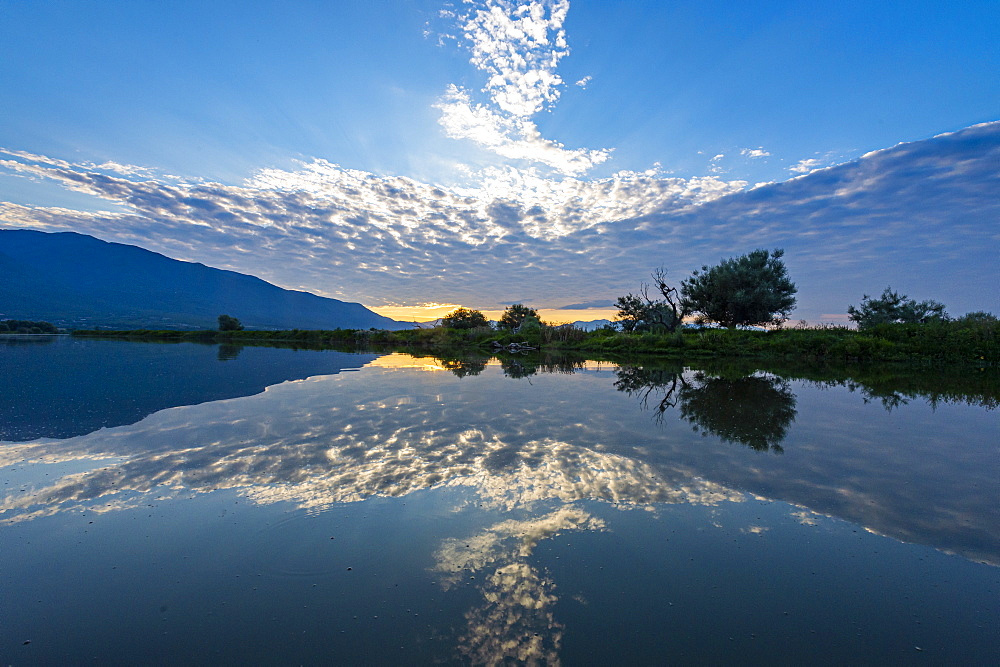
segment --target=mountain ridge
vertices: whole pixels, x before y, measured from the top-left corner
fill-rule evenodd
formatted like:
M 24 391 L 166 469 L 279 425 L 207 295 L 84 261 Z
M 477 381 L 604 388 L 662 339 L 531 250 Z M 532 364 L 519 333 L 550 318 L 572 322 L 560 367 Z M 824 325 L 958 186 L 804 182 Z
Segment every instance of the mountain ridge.
M 215 328 L 218 314 L 229 314 L 240 319 L 247 328 L 261 329 L 412 328 L 412 323 L 400 322 L 374 313 L 362 305 L 279 287 L 254 276 L 170 258 L 138 246 L 111 242 L 75 232 L 45 232 L 34 230 L 0 228 L 0 272 L 5 278 L 0 284 L 0 318 L 45 320 L 66 328 L 131 328 L 186 329 Z

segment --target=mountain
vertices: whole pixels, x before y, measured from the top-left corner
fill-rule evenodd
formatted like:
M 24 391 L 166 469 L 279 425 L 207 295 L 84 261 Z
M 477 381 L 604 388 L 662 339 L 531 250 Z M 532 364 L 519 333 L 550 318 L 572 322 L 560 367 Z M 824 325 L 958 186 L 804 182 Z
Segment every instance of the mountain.
M 583 321 L 576 321 L 572 323 L 572 325 L 585 331 L 593 331 L 612 324 L 612 321 L 607 319 L 595 319 L 597 320 Z
M 108 242 L 73 232 L 50 233 L 28 230 L 0 230 L 0 318 L 43 320 L 68 328 L 128 328 L 191 329 L 216 328 L 218 315 L 225 313 L 239 318 L 246 328 L 267 329 L 409 328 L 413 325 L 378 315 L 361 305 L 318 296 L 310 293 L 284 289 L 252 276 L 177 260 L 134 246 Z

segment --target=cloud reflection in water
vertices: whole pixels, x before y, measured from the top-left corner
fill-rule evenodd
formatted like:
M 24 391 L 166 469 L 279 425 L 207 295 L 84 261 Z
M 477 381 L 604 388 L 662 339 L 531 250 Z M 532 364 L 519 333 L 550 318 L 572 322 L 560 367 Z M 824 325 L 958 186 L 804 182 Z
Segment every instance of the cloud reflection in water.
M 995 505 L 984 499 L 996 485 L 996 460 L 981 442 L 992 417 L 978 407 L 935 403 L 929 410 L 914 404 L 888 414 L 834 384 L 796 387 L 776 373 L 745 375 L 724 372 L 664 371 L 582 369 L 573 376 L 538 371 L 528 382 L 505 379 L 502 368 L 487 367 L 477 376 L 460 378 L 442 371 L 455 363 L 408 360 L 434 372 L 372 366 L 357 374 L 324 376 L 275 385 L 258 395 L 160 411 L 133 425 L 107 429 L 76 438 L 5 444 L 0 450 L 0 463 L 112 460 L 85 471 L 45 478 L 34 488 L 6 487 L 0 500 L 0 521 L 14 522 L 70 510 L 99 510 L 142 503 L 151 493 L 157 498 L 235 488 L 258 503 L 288 502 L 314 510 L 376 496 L 398 497 L 422 489 L 471 486 L 488 506 L 509 511 L 547 500 L 565 503 L 592 499 L 624 507 L 667 502 L 715 502 L 740 500 L 740 488 L 857 522 L 883 534 L 994 562 L 1000 561 Z M 713 410 L 692 407 L 707 399 L 748 394 L 769 399 L 738 423 L 715 420 Z M 677 418 L 658 422 L 644 417 L 635 396 L 673 396 Z M 726 440 L 772 450 L 779 446 L 795 455 L 774 458 L 726 445 Z M 690 422 L 716 435 L 708 438 L 691 438 Z

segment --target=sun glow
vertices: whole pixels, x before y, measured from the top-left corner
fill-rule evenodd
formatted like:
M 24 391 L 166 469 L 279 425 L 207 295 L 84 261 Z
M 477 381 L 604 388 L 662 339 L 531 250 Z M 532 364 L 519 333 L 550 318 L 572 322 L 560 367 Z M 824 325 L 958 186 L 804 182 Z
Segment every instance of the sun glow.
M 401 321 L 416 322 L 430 322 L 441 318 L 459 308 L 459 304 L 424 303 L 419 305 L 407 306 L 395 304 L 383 306 L 370 306 L 369 309 L 380 315 Z

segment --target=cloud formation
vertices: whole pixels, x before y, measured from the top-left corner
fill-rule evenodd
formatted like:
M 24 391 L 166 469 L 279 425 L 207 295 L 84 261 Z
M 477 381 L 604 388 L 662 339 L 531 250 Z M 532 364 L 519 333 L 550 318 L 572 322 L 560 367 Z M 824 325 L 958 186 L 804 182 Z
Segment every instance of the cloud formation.
M 610 150 L 568 149 L 558 142 L 543 138 L 531 117 L 552 106 L 559 98 L 564 82 L 556 71 L 559 61 L 570 53 L 562 26 L 569 8 L 569 0 L 538 0 L 522 3 L 505 0 L 488 0 L 476 6 L 459 19 L 471 55 L 470 62 L 488 76 L 482 91 L 489 96 L 489 104 L 474 104 L 469 91 L 452 84 L 435 106 L 441 111 L 440 123 L 450 138 L 471 140 L 481 147 L 506 158 L 538 163 L 566 175 L 579 175 L 610 158 Z M 582 87 L 586 86 L 588 77 L 576 83 Z
M 951 312 L 998 309 L 996 292 L 985 279 L 995 271 L 1000 182 L 1000 122 L 866 154 L 862 159 L 747 191 L 746 184 L 710 177 L 686 179 L 664 177 L 654 172 L 622 172 L 605 180 L 551 179 L 530 171 L 494 168 L 483 171 L 476 187 L 443 187 L 403 177 L 383 177 L 314 159 L 295 170 L 265 169 L 240 186 L 136 176 L 132 168 L 115 169 L 8 151 L 0 168 L 112 201 L 127 212 L 88 212 L 0 203 L 2 226 L 88 233 L 106 240 L 135 244 L 173 257 L 257 275 L 282 286 L 378 305 L 414 305 L 431 301 L 491 308 L 516 297 L 537 308 L 606 300 L 636 289 L 652 268 L 663 265 L 678 280 L 695 267 L 759 247 L 783 247 L 801 298 L 796 318 L 842 313 L 848 303 L 889 283 L 916 298 L 934 298 L 947 304 Z
M 739 153 L 742 155 L 753 159 L 771 156 L 770 152 L 766 151 L 763 147 L 759 147 L 754 149 L 746 148 L 742 149 Z
M 824 160 L 817 158 L 806 158 L 799 161 L 788 169 L 791 172 L 799 174 L 806 174 L 820 168 L 824 165 Z

